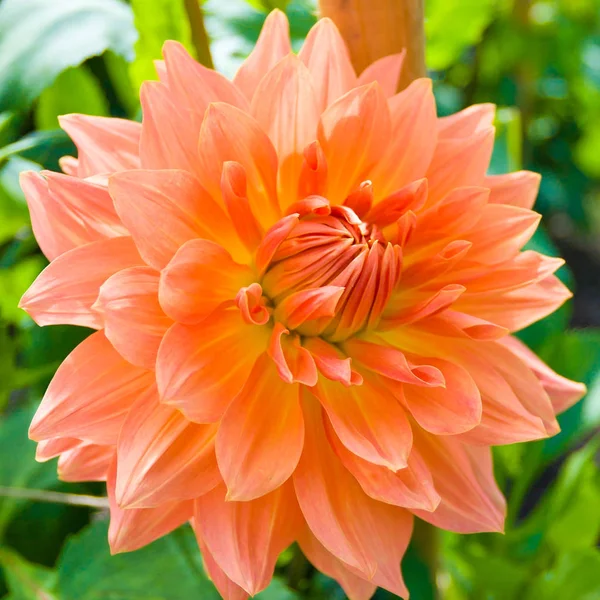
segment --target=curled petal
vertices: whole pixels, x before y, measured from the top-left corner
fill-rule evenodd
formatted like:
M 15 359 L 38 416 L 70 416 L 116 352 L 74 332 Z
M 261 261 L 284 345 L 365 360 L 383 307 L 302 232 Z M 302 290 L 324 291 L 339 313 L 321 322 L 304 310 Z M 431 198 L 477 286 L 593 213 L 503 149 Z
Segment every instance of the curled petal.
M 340 298 L 344 291 L 344 287 L 334 286 L 321 286 L 323 287 L 302 290 L 291 294 L 284 299 L 278 306 L 276 312 L 276 317 L 280 319 L 284 322 L 292 329 L 296 329 L 306 322 L 331 317 L 336 314 L 336 307 Z
M 319 337 L 308 337 L 303 343 L 304 347 L 311 353 L 318 369 L 324 376 L 333 381 L 338 381 L 347 386 L 354 385 L 361 385 L 363 381 L 362 376 L 351 368 L 351 359 L 347 357 L 335 346 L 325 341 Z
M 236 295 L 235 302 L 239 309 L 242 317 L 245 323 L 249 324 L 264 325 L 270 320 L 271 310 L 267 307 L 265 295 L 263 297 L 262 287 L 257 283 L 252 283 L 247 287 L 242 287 Z
M 268 350 L 268 354 L 275 364 L 278 373 L 282 380 L 287 383 L 302 383 L 309 386 L 314 386 L 318 378 L 317 368 L 310 352 L 301 346 L 300 340 L 299 336 L 295 334 L 289 335 L 289 331 L 280 323 L 276 321 L 272 335 Z
M 326 193 L 327 185 L 327 161 L 324 153 L 318 141 L 314 140 L 303 151 L 303 160 L 300 171 L 297 196 L 298 200 L 314 195 L 321 196 Z

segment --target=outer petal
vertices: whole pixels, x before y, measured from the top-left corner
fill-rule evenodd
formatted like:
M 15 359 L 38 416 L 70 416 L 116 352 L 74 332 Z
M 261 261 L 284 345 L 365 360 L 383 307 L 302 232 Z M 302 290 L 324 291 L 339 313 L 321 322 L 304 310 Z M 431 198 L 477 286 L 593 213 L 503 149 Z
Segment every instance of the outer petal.
M 341 383 L 323 380 L 318 383 L 314 391 L 327 413 L 335 431 L 344 445 L 355 454 L 372 463 L 382 465 L 394 471 L 406 467 L 412 443 L 411 428 L 403 408 L 394 396 L 372 376 L 366 377 L 362 386 L 345 387 Z
M 386 99 L 377 83 L 352 90 L 335 102 L 323 113 L 319 126 L 318 139 L 327 161 L 327 198 L 333 204 L 341 204 L 344 200 L 368 175 L 371 169 L 384 154 L 391 126 L 390 116 Z
M 438 121 L 439 134 L 441 139 L 468 137 L 493 125 L 496 106 L 490 103 L 472 105 L 461 111 L 449 116 L 440 118 Z
M 541 177 L 539 174 L 528 171 L 519 171 L 517 172 L 501 175 L 494 175 L 485 177 L 483 185 L 491 189 L 490 199 L 490 203 L 505 204 L 527 209 L 532 209 L 538 193 Z
M 293 541 L 299 528 L 299 517 L 297 505 L 291 485 L 285 485 L 265 496 L 248 502 L 225 501 L 225 488 L 221 486 L 196 500 L 193 527 L 206 545 L 215 561 L 228 577 L 252 596 L 265 588 L 270 582 L 278 555 Z
M 186 242 L 160 274 L 159 298 L 161 306 L 168 315 L 176 321 L 188 324 L 198 323 L 208 316 L 224 303 L 232 303 L 241 287 L 248 286 L 253 282 L 253 271 L 248 267 L 234 262 L 228 252 L 216 243 L 206 240 L 197 239 Z
M 227 500 L 252 500 L 270 492 L 285 482 L 295 469 L 302 451 L 304 435 L 304 425 L 299 400 L 299 386 L 286 383 L 281 379 L 266 353 L 258 359 L 243 389 L 230 405 L 220 424 L 216 445 L 218 464 L 228 489 Z
M 258 356 L 266 350 L 269 337 L 269 328 L 245 324 L 237 310 L 217 312 L 204 322 L 194 326 L 174 325 L 167 333 L 159 349 L 156 371 L 157 382 L 162 402 L 181 410 L 188 419 L 201 423 L 210 423 L 220 420 L 228 406 L 244 385 Z
M 556 373 L 541 360 L 524 344 L 516 338 L 512 337 L 506 337 L 500 342 L 523 361 L 533 372 L 537 376 L 549 397 L 556 413 L 561 413 L 577 402 L 586 392 L 586 385 L 572 381 Z
M 436 509 L 440 502 L 440 497 L 434 487 L 432 477 L 425 463 L 416 450 L 412 449 L 406 467 L 395 472 L 383 466 L 376 465 L 361 458 L 351 452 L 342 444 L 330 425 L 326 421 L 325 425 L 328 439 L 341 462 L 356 479 L 366 494 L 376 500 L 405 508 L 432 511 Z
M 380 201 L 390 194 L 425 176 L 435 150 L 437 138 L 437 123 L 435 99 L 433 95 L 431 80 L 423 78 L 414 81 L 403 91 L 388 100 L 391 119 L 391 133 L 385 136 L 390 138 L 385 154 L 369 173 L 368 177 L 373 183 L 373 188 L 376 200 Z
M 115 454 L 115 450 L 114 446 L 102 446 L 83 442 L 77 447 L 64 452 L 61 454 L 57 464 L 58 476 L 63 481 L 77 482 L 90 481 L 106 481 L 109 468 Z
M 245 170 L 247 181 L 247 194 L 253 212 L 264 227 L 270 227 L 280 216 L 276 190 L 277 170 L 277 154 L 269 138 L 257 122 L 246 113 L 230 105 L 218 102 L 209 106 L 201 129 L 198 148 L 199 154 L 198 175 L 202 184 L 214 198 L 221 199 L 221 181 L 224 163 L 231 161 L 238 162 Z
M 198 131 L 190 126 L 190 116 L 174 104 L 172 94 L 167 85 L 163 83 L 145 81 L 141 87 L 140 96 L 143 114 L 143 124 L 140 143 L 141 166 L 145 169 L 181 169 L 193 173 L 197 171 L 197 149 Z
M 113 345 L 130 363 L 149 369 L 154 369 L 159 346 L 165 333 L 172 324 L 172 320 L 163 313 L 158 301 L 159 274 L 153 269 L 148 267 L 134 267 L 120 271 L 111 277 L 101 286 L 97 302 L 94 307 L 104 315 L 105 335 Z
M 305 147 L 315 140 L 320 113 L 318 109 L 317 101 L 309 71 L 295 55 L 291 54 L 279 62 L 263 79 L 257 89 L 252 106 L 252 114 L 271 139 L 279 157 L 278 186 L 280 204 L 283 210 L 296 200 Z
M 249 597 L 248 593 L 229 578 L 217 563 L 204 542 L 198 532 L 198 527 L 193 526 L 195 530 L 198 543 L 202 555 L 205 568 L 211 580 L 224 600 L 247 600 Z
M 78 165 L 77 169 L 79 177 L 87 177 L 95 175 L 139 168 L 139 147 L 141 128 L 139 123 L 130 120 L 74 114 L 59 117 L 60 126 L 66 131 L 76 144 L 78 151 Z
M 300 546 L 303 552 L 311 563 L 321 572 L 339 582 L 350 600 L 368 600 L 372 597 L 376 590 L 376 585 L 354 573 L 348 566 L 337 558 L 324 547 L 307 527 L 305 531 L 301 535 L 299 541 Z
M 456 303 L 456 310 L 468 313 L 505 328 L 512 332 L 522 329 L 554 312 L 567 300 L 573 296 L 570 291 L 554 274 L 546 278 L 527 286 L 505 292 L 492 292 L 471 297 L 463 297 Z
M 312 532 L 328 551 L 374 583 L 404 597 L 408 595 L 400 574 L 399 564 L 408 544 L 412 528 L 412 517 L 407 511 L 374 500 L 365 495 L 355 480 L 339 461 L 328 443 L 323 426 L 321 409 L 311 397 L 304 404 L 305 417 L 307 422 L 305 446 L 299 466 L 294 475 L 294 484 L 301 509 Z
M 462 444 L 454 436 L 434 436 L 415 429 L 415 446 L 433 476 L 435 487 L 442 499 L 439 507 L 434 513 L 418 510 L 414 511 L 417 516 L 439 527 L 462 533 L 471 533 L 487 531 L 503 531 L 506 507 L 504 499 L 494 480 L 490 448 L 477 448 Z
M 386 56 L 377 60 L 368 66 L 361 74 L 358 79 L 357 84 L 359 86 L 377 81 L 388 98 L 396 94 L 398 86 L 400 74 L 406 53 L 404 49 L 401 53 Z
M 289 24 L 287 18 L 281 10 L 274 10 L 267 17 L 255 46 L 250 54 L 241 66 L 233 79 L 234 84 L 244 93 L 248 100 L 252 100 L 253 95 L 261 80 L 279 60 L 291 52 L 291 47 L 289 35 Z
M 44 269 L 21 299 L 19 306 L 29 314 L 39 325 L 70 324 L 96 328 L 102 327 L 102 316 L 91 308 L 98 296 L 100 286 L 113 274 L 123 269 L 143 263 L 131 237 L 117 237 L 87 244 L 64 253 Z
M 442 199 L 449 192 L 456 187 L 482 185 L 491 156 L 494 139 L 494 128 L 490 127 L 481 130 L 470 137 L 442 139 L 438 144 L 426 175 L 429 182 L 429 202 L 433 203 Z
M 76 438 L 60 437 L 42 440 L 37 444 L 35 459 L 39 462 L 45 462 L 54 458 L 67 451 L 77 447 L 84 443 L 86 443 Z
M 40 440 L 55 437 L 73 437 L 103 445 L 115 444 L 123 421 L 126 414 L 139 395 L 149 388 L 154 378 L 152 373 L 129 364 L 115 351 L 102 332 L 96 332 L 76 347 L 60 366 L 48 388 L 32 422 L 29 433 L 32 439 Z
M 214 452 L 214 441 L 217 429 L 217 425 L 198 425 L 187 420 L 179 411 L 160 404 L 154 386 L 132 408 L 122 427 L 117 448 L 117 473 L 115 497 L 119 506 L 140 508 L 149 507 L 159 507 L 165 503 L 193 499 L 213 489 L 221 480 Z
M 145 546 L 176 529 L 190 519 L 193 514 L 193 501 L 165 503 L 158 508 L 142 509 L 121 509 L 115 501 L 116 459 L 110 468 L 107 481 L 107 490 L 110 506 L 110 525 L 108 535 L 108 540 L 112 554 L 133 551 Z
M 122 225 L 115 211 L 110 197 L 105 187 L 77 178 L 44 171 L 43 176 L 33 171 L 28 171 L 21 174 L 20 181 L 28 203 L 34 234 L 45 255 L 51 260 L 63 253 L 81 245 L 111 237 L 127 235 L 127 231 Z
M 227 216 L 190 173 L 175 170 L 159 171 L 151 171 L 139 170 L 122 173 L 112 177 L 109 183 L 109 188 L 119 214 L 130 231 L 144 258 L 149 264 L 159 270 L 166 266 L 180 246 L 191 239 L 203 238 L 219 242 L 231 249 L 234 254 L 237 249 L 246 255 Z
M 311 29 L 299 54 L 299 58 L 306 64 L 312 76 L 321 112 L 341 96 L 357 85 L 357 80 L 347 48 L 337 28 L 329 18 L 319 19 L 315 26 Z

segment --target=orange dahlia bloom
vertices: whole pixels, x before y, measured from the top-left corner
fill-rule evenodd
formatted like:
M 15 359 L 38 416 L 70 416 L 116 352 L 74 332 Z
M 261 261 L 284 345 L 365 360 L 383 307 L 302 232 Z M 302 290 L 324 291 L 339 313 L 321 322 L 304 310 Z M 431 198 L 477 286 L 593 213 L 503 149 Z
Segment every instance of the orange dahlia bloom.
M 399 564 L 409 542 L 414 515 L 437 526 L 459 532 L 501 531 L 506 503 L 493 478 L 490 446 L 543 438 L 560 430 L 554 415 L 580 399 L 585 387 L 558 376 L 510 334 L 555 311 L 571 294 L 553 274 L 563 261 L 521 249 L 538 226 L 539 216 L 532 209 L 540 177 L 528 172 L 486 177 L 494 137 L 492 105 L 476 105 L 450 117 L 437 118 L 431 80 L 419 79 L 398 95 L 395 91 L 403 55 L 380 59 L 357 78 L 335 25 L 324 19 L 313 28 L 298 56 L 291 53 L 286 16 L 276 11 L 269 16 L 256 47 L 232 81 L 196 63 L 178 43 L 166 42 L 157 81 L 142 87 L 143 123 L 70 114 L 60 121 L 78 147 L 79 157 L 62 160 L 64 174 L 27 172 L 22 176 L 35 234 L 50 262 L 20 303 L 39 325 L 66 323 L 97 329 L 58 368 L 30 428 L 41 461 L 59 455 L 59 472 L 65 480 L 106 480 L 111 507 L 110 544 L 114 552 L 133 550 L 189 521 L 194 529 L 210 574 L 225 599 L 244 599 L 268 586 L 278 554 L 295 540 L 317 568 L 339 581 L 352 600 L 368 599 L 378 585 L 406 597 Z

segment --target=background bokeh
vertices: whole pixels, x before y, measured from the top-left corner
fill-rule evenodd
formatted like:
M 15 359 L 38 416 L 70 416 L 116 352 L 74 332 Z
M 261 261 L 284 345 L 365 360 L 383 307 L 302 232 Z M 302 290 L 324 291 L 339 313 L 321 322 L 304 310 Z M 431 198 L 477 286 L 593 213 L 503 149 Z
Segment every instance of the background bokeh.
M 600 0 L 426 0 L 427 58 L 441 115 L 477 102 L 494 102 L 499 106 L 492 172 L 528 168 L 544 175 L 536 208 L 545 217 L 531 247 L 567 259 L 560 276 L 575 293 L 574 299 L 556 313 L 519 335 L 557 371 L 590 386 L 587 398 L 560 417 L 562 432 L 551 440 L 496 449 L 497 479 L 510 501 L 506 534 L 460 536 L 444 532 L 435 535 L 419 526 L 402 567 L 414 600 L 546 600 L 597 600 L 600 596 L 600 477 L 596 464 L 600 418 Z M 0 0 L 0 596 L 13 600 L 150 600 L 217 599 L 217 594 L 204 574 L 191 532 L 186 527 L 136 553 L 110 558 L 106 542 L 106 513 L 69 504 L 14 499 L 10 489 L 37 490 L 42 500 L 49 491 L 77 494 L 104 495 L 101 484 L 68 484 L 57 481 L 55 460 L 41 465 L 34 461 L 34 444 L 27 439 L 28 421 L 57 365 L 90 331 L 68 327 L 39 328 L 16 306 L 19 298 L 46 263 L 33 238 L 18 175 L 23 169 L 58 169 L 57 158 L 76 151 L 64 133 L 58 129 L 57 115 L 72 112 L 140 118 L 137 90 L 142 79 L 155 78 L 153 64 L 165 39 L 179 39 L 194 53 L 193 35 L 188 18 L 189 0 Z M 230 76 L 254 44 L 267 11 L 276 6 L 286 9 L 297 46 L 315 20 L 315 6 L 308 0 L 208 0 L 202 5 L 216 68 Z M 315 572 L 293 547 L 281 556 L 274 583 L 259 600 L 344 599 L 336 583 Z M 394 597 L 380 590 L 377 599 Z

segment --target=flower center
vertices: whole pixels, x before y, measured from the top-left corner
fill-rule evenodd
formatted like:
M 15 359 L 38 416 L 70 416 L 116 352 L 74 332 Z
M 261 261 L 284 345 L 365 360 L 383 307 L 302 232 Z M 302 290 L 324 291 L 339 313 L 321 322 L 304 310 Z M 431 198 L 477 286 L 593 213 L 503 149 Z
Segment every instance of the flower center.
M 270 298 L 275 310 L 275 317 L 288 327 L 303 335 L 312 336 L 319 335 L 331 341 L 341 341 L 359 331 L 372 326 L 377 322 L 400 276 L 401 264 L 401 251 L 399 246 L 386 242 L 379 228 L 361 221 L 350 208 L 337 206 L 330 208 L 328 204 L 301 215 L 274 253 L 261 282 L 265 294 Z M 298 324 L 290 316 L 290 307 L 304 303 L 309 302 L 317 317 Z M 318 302 L 327 303 L 327 309 L 318 311 Z

